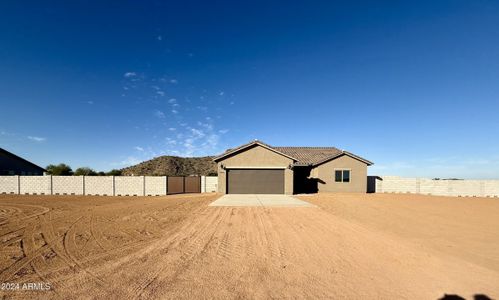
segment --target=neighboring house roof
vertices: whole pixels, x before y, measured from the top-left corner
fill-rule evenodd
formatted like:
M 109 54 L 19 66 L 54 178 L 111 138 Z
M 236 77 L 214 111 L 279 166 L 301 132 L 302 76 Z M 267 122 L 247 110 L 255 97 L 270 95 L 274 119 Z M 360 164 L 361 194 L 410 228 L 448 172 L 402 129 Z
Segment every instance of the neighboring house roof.
M 230 149 L 221 155 L 214 158 L 214 161 L 218 161 L 225 157 L 232 155 L 252 146 L 258 145 L 294 160 L 294 166 L 316 166 L 336 158 L 343 155 L 346 155 L 372 166 L 373 163 L 361 157 L 347 151 L 341 150 L 334 147 L 281 147 L 271 146 L 260 141 L 254 141 L 232 149 Z
M 27 160 L 12 153 L 2 148 L 0 148 L 0 154 L 5 154 L 5 155 L 13 157 L 13 158 L 24 162 L 34 167 L 39 169 L 40 171 L 45 172 L 46 172 L 46 169 L 43 168 Z

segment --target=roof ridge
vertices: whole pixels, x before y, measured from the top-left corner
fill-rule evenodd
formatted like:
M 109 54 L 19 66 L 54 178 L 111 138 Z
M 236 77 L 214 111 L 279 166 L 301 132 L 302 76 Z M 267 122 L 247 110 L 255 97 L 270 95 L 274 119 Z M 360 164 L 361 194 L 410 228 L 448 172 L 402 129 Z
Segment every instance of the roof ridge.
M 339 151 L 339 148 L 332 146 L 271 146 L 274 148 L 289 148 L 306 149 L 338 149 Z

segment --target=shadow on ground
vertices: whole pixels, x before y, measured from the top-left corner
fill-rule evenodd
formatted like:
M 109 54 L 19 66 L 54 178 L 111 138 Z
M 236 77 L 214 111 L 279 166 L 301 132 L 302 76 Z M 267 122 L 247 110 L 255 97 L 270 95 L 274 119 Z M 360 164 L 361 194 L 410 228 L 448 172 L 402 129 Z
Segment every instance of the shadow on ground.
M 458 295 L 452 294 L 445 294 L 443 297 L 438 299 L 439 300 L 465 300 L 467 299 Z M 474 300 L 493 300 L 493 299 L 483 294 L 475 294 L 473 297 Z

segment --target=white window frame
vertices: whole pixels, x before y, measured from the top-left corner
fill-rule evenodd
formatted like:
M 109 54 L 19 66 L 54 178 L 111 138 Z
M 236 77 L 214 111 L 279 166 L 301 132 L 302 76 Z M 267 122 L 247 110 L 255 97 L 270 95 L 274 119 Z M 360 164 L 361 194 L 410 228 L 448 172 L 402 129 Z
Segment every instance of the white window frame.
M 350 168 L 335 168 L 333 174 L 333 179 L 334 183 L 341 184 L 346 183 L 344 184 L 352 183 L 352 169 Z M 343 179 L 343 171 L 349 171 L 349 180 L 348 182 L 344 182 Z M 336 181 L 336 171 L 341 171 L 341 181 Z

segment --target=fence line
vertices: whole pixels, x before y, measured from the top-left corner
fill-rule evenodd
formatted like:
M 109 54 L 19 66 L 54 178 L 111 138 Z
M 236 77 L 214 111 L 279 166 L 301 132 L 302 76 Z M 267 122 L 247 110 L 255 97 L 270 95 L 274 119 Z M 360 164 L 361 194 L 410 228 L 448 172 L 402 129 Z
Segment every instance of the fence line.
M 383 176 L 379 177 L 376 177 L 375 192 L 380 193 L 410 193 L 431 195 L 452 196 L 492 197 L 499 197 L 499 180 L 436 180 L 425 178 L 406 178 L 395 176 Z
M 167 195 L 167 176 L 50 176 L 25 176 L 12 175 L 8 176 L 0 176 L 0 194 L 26 194 L 49 195 L 95 195 L 118 196 L 156 196 Z M 201 193 L 217 192 L 217 176 L 201 176 Z

